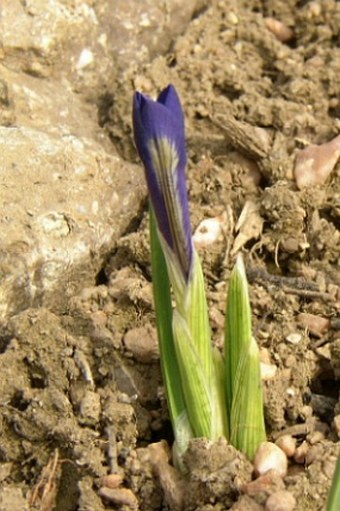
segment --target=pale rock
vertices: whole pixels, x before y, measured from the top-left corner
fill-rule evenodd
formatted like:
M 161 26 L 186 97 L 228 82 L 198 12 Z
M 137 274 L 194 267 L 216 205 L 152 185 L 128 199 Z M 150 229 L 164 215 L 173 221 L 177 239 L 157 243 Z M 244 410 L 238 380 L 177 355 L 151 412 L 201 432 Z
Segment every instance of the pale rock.
M 295 452 L 296 448 L 296 439 L 290 435 L 286 434 L 287 435 L 283 435 L 276 440 L 276 444 L 287 456 L 289 458 L 293 456 Z
M 219 240 L 222 236 L 225 229 L 226 219 L 226 214 L 225 212 L 218 217 L 203 219 L 197 227 L 195 231 L 193 236 L 193 240 L 195 244 L 198 248 L 204 247 L 214 243 Z
M 66 309 L 69 297 L 85 286 L 94 285 L 95 277 L 114 242 L 119 238 L 131 221 L 145 195 L 144 179 L 140 168 L 124 161 L 117 155 L 113 146 L 98 126 L 91 110 L 75 95 L 67 83 L 62 84 L 64 93 L 60 94 L 60 83 L 52 79 L 46 80 L 16 72 L 0 65 L 2 78 L 8 86 L 15 125 L 0 121 L 0 201 L 2 205 L 0 259 L 0 273 L 4 276 L 0 284 L 0 321 L 30 306 L 45 306 L 61 311 Z
M 289 27 L 279 20 L 276 19 L 271 17 L 267 17 L 264 19 L 266 27 L 274 34 L 279 41 L 283 42 L 287 42 L 291 40 L 294 36 L 294 31 Z
M 117 488 L 122 484 L 123 480 L 123 475 L 118 473 L 113 473 L 107 475 L 102 478 L 101 482 L 102 486 L 104 486 L 112 489 Z
M 271 470 L 275 470 L 279 475 L 283 477 L 286 475 L 288 466 L 287 457 L 285 453 L 278 446 L 271 442 L 262 442 L 255 456 L 254 463 L 254 467 L 256 475 L 262 475 Z
M 299 464 L 304 464 L 306 460 L 307 454 L 310 447 L 308 443 L 305 441 L 303 441 L 301 445 L 298 446 L 295 452 L 294 457 L 295 462 Z
M 294 172 L 296 183 L 299 189 L 324 184 L 327 179 L 333 170 L 340 156 L 340 135 L 328 142 L 321 145 L 313 145 L 313 144 L 298 152 L 295 161 Z
M 286 340 L 290 343 L 296 345 L 300 343 L 302 339 L 302 335 L 301 334 L 297 332 L 293 332 L 286 336 Z
M 143 198 L 142 176 L 137 168 L 121 161 L 118 156 L 108 154 L 103 147 L 92 138 L 64 136 L 62 126 L 54 125 L 55 134 L 29 127 L 0 127 L 0 200 L 4 207 L 1 220 L 2 240 L 0 251 L 0 268 L 3 275 L 0 286 L 0 320 L 33 305 L 44 305 L 56 310 L 65 310 L 68 298 L 86 285 L 91 285 L 109 248 L 129 223 L 138 202 Z M 94 200 L 99 200 L 101 207 L 97 213 L 93 213 L 92 205 Z M 76 172 L 80 166 L 83 170 L 81 174 Z M 15 168 L 15 172 L 8 170 Z
M 261 373 L 261 377 L 263 381 L 265 381 L 270 380 L 274 378 L 276 374 L 278 369 L 276 365 L 272 364 L 265 363 L 261 362 L 260 365 Z
M 98 492 L 102 498 L 119 506 L 125 506 L 131 509 L 138 509 L 138 501 L 132 490 L 125 488 L 115 488 L 101 487 Z
M 330 327 L 330 322 L 329 318 L 327 318 L 313 314 L 307 313 L 300 313 L 297 317 L 298 324 L 303 327 L 308 329 L 314 336 L 320 337 L 328 331 Z

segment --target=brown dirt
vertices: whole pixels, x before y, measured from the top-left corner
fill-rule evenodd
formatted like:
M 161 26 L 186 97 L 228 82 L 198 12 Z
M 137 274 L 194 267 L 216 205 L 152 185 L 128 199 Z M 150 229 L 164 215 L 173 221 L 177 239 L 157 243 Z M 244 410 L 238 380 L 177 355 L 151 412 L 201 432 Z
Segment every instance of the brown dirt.
M 323 511 L 339 445 L 340 425 L 339 379 L 340 357 L 339 313 L 340 291 L 340 194 L 339 163 L 325 184 L 298 191 L 292 175 L 296 151 L 311 143 L 322 144 L 339 134 L 340 16 L 339 4 L 331 0 L 312 2 L 253 1 L 249 2 L 215 2 L 192 21 L 187 30 L 168 51 L 137 71 L 132 64 L 116 81 L 118 93 L 106 127 L 125 158 L 136 161 L 131 136 L 131 97 L 135 87 L 153 95 L 171 81 L 179 89 L 186 115 L 189 159 L 188 176 L 193 229 L 204 218 L 223 215 L 223 235 L 213 244 L 200 250 L 207 282 L 214 343 L 221 345 L 228 276 L 235 258 L 236 223 L 247 200 L 255 205 L 256 215 L 250 218 L 242 243 L 250 284 L 255 336 L 267 361 L 278 368 L 274 377 L 264 382 L 268 439 L 275 439 L 285 431 L 294 435 L 299 445 L 306 440 L 310 453 L 301 465 L 292 460 L 284 482 L 287 490 L 296 497 L 298 511 Z M 192 444 L 187 461 L 190 468 L 184 500 L 178 497 L 184 486 L 165 462 L 157 476 L 150 443 L 171 437 L 155 338 L 149 258 L 147 209 L 118 243 L 102 271 L 96 287 L 85 289 L 71 300 L 67 315 L 58 316 L 45 309 L 29 309 L 12 318 L 0 340 L 0 461 L 0 511 L 32 509 L 74 511 L 138 508 L 145 511 L 180 508 L 204 511 L 235 509 L 264 509 L 264 495 L 244 496 L 243 485 L 251 480 L 252 468 L 244 457 L 222 441 L 216 446 L 200 440 Z M 284 44 L 267 27 L 265 17 L 273 17 L 292 29 L 292 38 Z M 119 472 L 123 477 L 122 487 L 132 492 L 103 492 L 109 483 L 104 477 Z M 328 319 L 320 329 L 320 318 Z

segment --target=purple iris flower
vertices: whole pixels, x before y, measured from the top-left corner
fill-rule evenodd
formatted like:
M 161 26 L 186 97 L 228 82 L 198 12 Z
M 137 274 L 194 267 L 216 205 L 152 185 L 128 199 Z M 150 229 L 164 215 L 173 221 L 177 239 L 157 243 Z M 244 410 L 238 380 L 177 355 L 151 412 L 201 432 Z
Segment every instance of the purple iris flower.
M 161 92 L 156 101 L 138 92 L 135 93 L 133 101 L 133 120 L 134 136 L 137 149 L 144 166 L 148 189 L 160 233 L 179 263 L 182 272 L 186 280 L 189 279 L 193 256 L 193 251 L 187 194 L 185 171 L 187 162 L 184 125 L 184 116 L 179 98 L 174 87 L 170 85 Z

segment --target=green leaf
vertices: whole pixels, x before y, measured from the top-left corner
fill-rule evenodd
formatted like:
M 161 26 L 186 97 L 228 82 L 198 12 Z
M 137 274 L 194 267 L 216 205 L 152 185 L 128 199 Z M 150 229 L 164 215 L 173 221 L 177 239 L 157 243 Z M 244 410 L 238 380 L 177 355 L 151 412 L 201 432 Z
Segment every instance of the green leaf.
M 252 338 L 247 351 L 242 356 L 237 369 L 234 385 L 232 407 L 230 417 L 231 428 L 230 435 L 230 442 L 238 449 L 246 454 L 249 459 L 253 459 L 261 442 L 266 440 L 265 426 L 264 422 L 262 385 L 260 369 L 259 351 L 255 339 Z
M 335 470 L 332 481 L 330 492 L 328 496 L 327 504 L 326 509 L 328 511 L 338 511 L 340 506 L 340 452 L 338 458 L 336 465 Z
M 260 443 L 266 439 L 264 419 L 262 383 L 261 379 L 259 351 L 255 340 L 252 336 L 251 323 L 251 312 L 246 275 L 242 257 L 238 256 L 235 266 L 231 274 L 228 295 L 225 336 L 226 386 L 227 403 L 229 419 L 230 441 L 237 448 L 246 453 L 249 458 L 253 458 Z
M 252 336 L 251 323 L 251 312 L 248 291 L 247 281 L 242 257 L 238 256 L 237 261 L 231 274 L 229 284 L 227 303 L 225 330 L 225 350 L 227 407 L 229 415 L 232 407 L 232 405 L 235 381 L 240 359 L 247 350 Z
M 211 438 L 213 439 L 217 439 L 222 436 L 229 438 L 229 424 L 226 406 L 225 376 L 225 364 L 224 359 L 221 353 L 217 348 L 213 348 L 213 365 L 214 369 L 213 371 L 212 394 L 213 409 L 212 416 L 213 416 Z
M 198 255 L 194 249 L 192 272 L 187 286 L 187 290 L 185 298 L 186 303 L 184 308 L 189 330 L 191 334 L 192 340 L 195 346 L 207 379 L 210 383 L 212 378 L 213 365 L 211 339 L 207 301 L 205 291 L 205 284 L 201 264 Z
M 150 237 L 153 290 L 156 316 L 156 320 L 159 344 L 162 372 L 166 390 L 171 421 L 174 428 L 174 433 L 176 438 L 176 424 L 186 411 L 179 369 L 172 330 L 172 309 L 170 288 L 170 284 L 165 260 L 159 239 L 155 217 L 152 208 L 150 208 Z M 180 439 L 177 440 L 181 443 Z
M 212 405 L 211 400 L 211 395 L 208 380 L 204 370 L 203 365 L 192 339 L 187 322 L 175 308 L 173 315 L 173 331 L 177 356 L 185 401 L 188 415 L 195 437 L 202 437 L 211 438 Z

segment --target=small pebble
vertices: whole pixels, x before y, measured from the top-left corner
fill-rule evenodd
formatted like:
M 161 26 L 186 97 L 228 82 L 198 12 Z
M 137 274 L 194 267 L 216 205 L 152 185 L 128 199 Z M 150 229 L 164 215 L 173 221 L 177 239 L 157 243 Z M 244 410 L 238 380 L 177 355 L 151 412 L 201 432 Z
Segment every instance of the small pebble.
M 124 488 L 118 489 L 114 489 L 105 487 L 101 487 L 98 492 L 101 497 L 119 506 L 127 506 L 132 509 L 138 509 L 138 502 L 136 497 L 133 492 L 129 489 Z
M 275 19 L 271 17 L 266 17 L 265 19 L 265 23 L 267 27 L 276 37 L 279 41 L 283 42 L 287 42 L 291 40 L 294 36 L 294 33 L 292 29 L 280 21 Z
M 287 395 L 290 397 L 295 397 L 296 395 L 296 389 L 295 391 L 294 387 L 288 387 L 286 390 Z
M 244 174 L 242 174 L 242 183 L 248 183 L 248 187 L 247 185 L 246 188 L 251 187 L 255 187 L 259 185 L 262 178 L 262 175 L 259 169 L 258 165 L 255 161 L 248 158 L 238 152 L 231 151 L 228 155 L 228 159 L 229 159 L 231 163 L 235 164 L 241 168 Z
M 239 19 L 237 15 L 234 12 L 230 11 L 227 15 L 227 20 L 233 25 L 237 25 L 239 23 Z
M 292 333 L 286 336 L 286 340 L 290 343 L 295 345 L 300 343 L 302 339 L 302 335 L 299 333 Z
M 284 361 L 284 363 L 285 367 L 290 368 L 295 367 L 296 365 L 296 356 L 292 354 L 291 354 L 287 356 L 287 357 Z
M 272 494 L 267 500 L 265 506 L 265 511 L 293 511 L 296 506 L 296 500 L 292 494 L 285 490 L 282 490 Z
M 300 189 L 311 187 L 322 184 L 325 182 L 333 170 L 340 156 L 340 135 L 339 135 L 329 142 L 319 145 L 313 145 L 313 144 L 298 152 L 296 157 L 294 169 L 294 174 L 297 186 Z
M 283 242 L 281 244 L 281 245 L 285 251 L 292 254 L 299 251 L 300 245 L 299 241 L 297 238 L 291 237 L 289 237 L 281 241 Z
M 117 488 L 122 484 L 123 480 L 123 476 L 120 474 L 109 474 L 103 477 L 101 482 L 102 486 L 113 489 Z
M 329 361 L 331 361 L 332 356 L 331 354 L 330 343 L 327 343 L 326 345 L 316 348 L 315 351 L 318 355 Z
M 312 334 L 320 338 L 324 333 L 328 331 L 330 327 L 330 320 L 321 316 L 316 315 L 308 313 L 300 313 L 297 317 L 298 324 L 303 327 L 308 329 Z
M 309 445 L 308 443 L 304 441 L 299 447 L 297 447 L 294 455 L 294 459 L 296 463 L 301 464 L 305 464 L 306 460 L 306 457 L 309 449 Z
M 308 4 L 307 14 L 309 18 L 315 18 L 321 15 L 322 9 L 320 3 L 315 1 L 313 1 Z
M 267 381 L 273 379 L 275 376 L 277 372 L 277 366 L 273 364 L 269 364 L 261 362 L 260 364 L 261 372 L 261 378 L 263 381 Z
M 93 63 L 94 59 L 94 57 L 93 52 L 89 49 L 88 48 L 84 48 L 81 53 L 78 59 L 76 66 L 77 70 L 81 70 L 82 69 Z
M 280 437 L 275 442 L 278 447 L 286 454 L 288 458 L 294 456 L 296 448 L 296 439 L 290 435 L 287 434 Z
M 258 475 L 262 475 L 270 470 L 274 470 L 282 477 L 286 476 L 287 471 L 288 463 L 286 454 L 278 446 L 271 442 L 262 442 L 255 456 L 254 465 L 255 473 Z
M 202 220 L 196 229 L 193 238 L 196 247 L 204 247 L 212 244 L 219 240 L 219 239 L 223 233 L 223 225 L 226 221 L 226 214 L 224 213 L 217 217 L 213 218 L 209 218 Z

